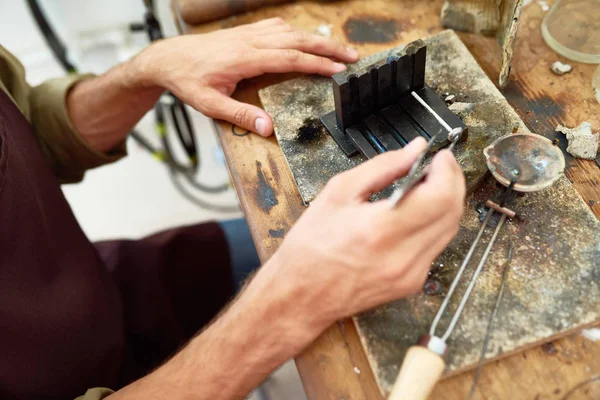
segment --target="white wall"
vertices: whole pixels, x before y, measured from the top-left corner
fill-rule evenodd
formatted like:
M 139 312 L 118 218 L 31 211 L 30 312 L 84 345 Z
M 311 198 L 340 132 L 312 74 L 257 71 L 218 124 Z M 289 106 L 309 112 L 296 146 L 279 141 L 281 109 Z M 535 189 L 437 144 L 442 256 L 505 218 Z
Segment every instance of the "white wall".
M 220 214 L 202 209 L 186 200 L 174 188 L 164 167 L 129 139 L 129 156 L 117 163 L 88 172 L 84 181 L 80 184 L 63 186 L 63 190 L 84 230 L 92 240 L 120 237 L 138 237 L 164 228 L 216 218 L 226 218 L 242 214 Z M 142 21 L 144 9 L 142 0 L 40 0 L 55 30 L 68 45 L 71 60 L 83 71 L 101 73 L 117 63 L 124 61 L 148 44 L 144 33 L 129 34 L 128 29 L 129 22 Z M 26 67 L 30 84 L 36 84 L 48 78 L 63 75 L 64 71 L 54 59 L 37 28 L 24 0 L 0 0 L 0 43 L 20 58 Z M 221 158 L 213 132 L 212 126 L 206 118 L 194 112 L 193 120 L 199 137 L 203 161 L 201 181 L 216 183 L 228 180 L 228 175 Z M 157 1 L 160 17 L 166 34 L 173 35 L 176 31 L 170 15 L 168 0 Z M 157 142 L 153 127 L 154 115 L 148 114 L 137 127 L 150 140 Z M 232 191 L 222 195 L 201 198 L 220 204 L 236 204 L 237 200 Z

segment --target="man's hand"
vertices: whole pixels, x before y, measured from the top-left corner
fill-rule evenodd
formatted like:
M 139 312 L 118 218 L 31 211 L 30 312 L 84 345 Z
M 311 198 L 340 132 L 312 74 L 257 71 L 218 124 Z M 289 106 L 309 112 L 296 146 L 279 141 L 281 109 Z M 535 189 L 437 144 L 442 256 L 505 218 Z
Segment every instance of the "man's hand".
M 274 126 L 269 115 L 258 107 L 238 102 L 230 97 L 239 82 L 244 79 L 267 73 L 303 72 L 330 75 L 345 69 L 344 65 L 338 62 L 355 62 L 358 57 L 357 53 L 332 40 L 298 31 L 278 17 L 252 24 L 200 35 L 181 36 L 156 42 L 133 59 L 112 69 L 99 77 L 84 80 L 76 84 L 70 91 L 67 98 L 67 109 L 74 126 L 84 139 L 97 151 L 104 152 L 112 149 L 123 140 L 143 115 L 151 109 L 166 88 L 185 102 L 209 117 L 222 119 L 265 136 L 272 134 Z
M 297 30 L 278 17 L 251 24 L 205 34 L 182 36 L 158 42 L 147 49 L 136 58 L 141 77 L 147 85 L 155 85 L 167 88 L 183 101 L 209 117 L 225 120 L 266 137 L 273 133 L 272 120 L 266 112 L 258 107 L 236 101 L 230 97 L 239 81 L 266 73 L 279 73 L 294 72 L 315 73 L 328 76 L 346 69 L 345 65 L 331 59 L 343 62 L 355 62 L 358 58 L 357 51 L 346 48 L 338 42 Z
M 294 307 L 299 316 L 304 315 L 306 322 L 323 329 L 336 320 L 393 300 L 411 295 L 421 290 L 432 262 L 456 234 L 463 211 L 465 192 L 464 176 L 452 154 L 445 149 L 434 157 L 425 181 L 413 189 L 394 210 L 390 209 L 388 201 L 369 202 L 369 198 L 406 174 L 426 143 L 420 138 L 402 150 L 386 153 L 358 167 L 334 177 L 291 230 L 277 253 L 263 269 L 270 269 L 271 278 L 288 288 L 299 308 Z M 257 278 L 268 271 L 261 271 Z
M 420 138 L 402 150 L 384 154 L 334 178 L 294 226 L 275 255 L 267 262 L 225 313 L 170 361 L 151 374 L 111 396 L 111 400 L 132 400 L 152 398 L 240 400 L 280 364 L 296 355 L 332 323 L 338 319 L 417 292 L 421 289 L 432 261 L 441 252 L 457 231 L 462 213 L 465 193 L 464 176 L 452 154 L 445 150 L 436 155 L 430 165 L 426 180 L 412 190 L 394 210 L 390 209 L 388 201 L 368 202 L 369 197 L 405 175 L 426 143 Z

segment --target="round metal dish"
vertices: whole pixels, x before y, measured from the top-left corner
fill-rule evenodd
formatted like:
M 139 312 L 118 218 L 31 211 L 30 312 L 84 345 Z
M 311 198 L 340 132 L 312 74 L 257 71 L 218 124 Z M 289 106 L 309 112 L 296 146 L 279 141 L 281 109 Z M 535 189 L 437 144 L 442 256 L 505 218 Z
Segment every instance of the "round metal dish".
M 509 186 L 511 182 L 515 183 L 513 189 L 520 192 L 530 192 L 537 191 L 550 186 L 563 174 L 565 167 L 565 160 L 561 150 L 548 139 L 539 135 L 527 133 L 517 133 L 504 136 L 498 139 L 484 150 L 487 165 L 489 170 L 498 181 L 505 186 Z

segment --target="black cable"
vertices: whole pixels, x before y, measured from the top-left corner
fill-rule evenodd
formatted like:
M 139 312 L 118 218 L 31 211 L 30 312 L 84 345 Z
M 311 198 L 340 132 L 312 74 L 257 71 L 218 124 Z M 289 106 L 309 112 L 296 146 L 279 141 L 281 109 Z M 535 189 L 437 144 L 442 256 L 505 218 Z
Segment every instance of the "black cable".
M 176 133 L 182 146 L 187 154 L 191 164 L 191 168 L 195 170 L 198 166 L 199 157 L 197 153 L 197 148 L 193 133 L 193 129 L 191 125 L 191 121 L 186 117 L 185 108 L 181 102 L 176 98 L 174 98 L 175 102 L 169 105 L 169 108 L 173 124 Z
M 200 159 L 192 122 L 183 103 L 171 93 L 166 93 L 172 102 L 170 106 L 173 123 L 176 133 L 190 161 L 190 167 L 178 163 L 173 154 L 168 140 L 164 115 L 160 101 L 156 105 L 155 109 L 157 129 L 164 145 L 164 151 L 156 148 L 140 134 L 133 129 L 129 135 L 141 146 L 166 165 L 169 171 L 175 186 L 184 197 L 202 207 L 222 212 L 239 211 L 239 207 L 222 206 L 214 205 L 193 197 L 190 193 L 185 190 L 173 175 L 180 174 L 195 188 L 201 191 L 209 193 L 219 193 L 229 189 L 228 183 L 216 186 L 209 186 L 196 181 L 195 176 L 199 172 Z M 77 68 L 68 60 L 67 50 L 55 33 L 48 21 L 43 11 L 36 0 L 26 0 L 31 12 L 47 43 L 60 64 L 70 73 L 77 73 Z M 146 11 L 144 24 L 131 24 L 130 29 L 134 31 L 145 30 L 152 42 L 164 38 L 159 22 L 154 15 L 154 0 L 144 0 Z
M 198 198 L 194 196 L 186 190 L 184 186 L 177 180 L 177 171 L 173 168 L 169 168 L 170 177 L 174 185 L 179 192 L 186 198 L 193 203 L 203 208 L 218 212 L 224 212 L 228 213 L 233 212 L 239 212 L 240 208 L 237 206 L 224 206 L 212 204 Z
M 215 186 L 206 185 L 201 183 L 194 179 L 194 175 L 199 168 L 195 169 L 191 167 L 182 166 L 181 164 L 177 163 L 174 157 L 170 142 L 169 141 L 167 135 L 163 134 L 160 134 L 165 153 L 168 158 L 173 161 L 173 168 L 176 172 L 180 172 L 189 184 L 195 188 L 201 191 L 209 193 L 219 193 L 225 191 L 229 189 L 229 184 L 227 183 L 222 184 Z
M 135 131 L 131 131 L 130 136 L 140 145 L 146 149 L 151 153 L 155 155 L 158 155 L 162 153 L 159 151 L 146 140 L 142 135 Z
M 44 36 L 46 42 L 52 50 L 59 63 L 70 73 L 76 72 L 75 65 L 71 64 L 67 57 L 67 53 L 66 49 L 62 43 L 58 38 L 54 31 L 48 22 L 43 11 L 36 0 L 26 0 L 32 14 Z
M 166 125 L 164 112 L 160 104 L 156 108 L 156 112 L 158 131 L 163 143 L 165 155 L 170 165 L 175 172 L 181 173 L 187 182 L 197 190 L 212 194 L 229 190 L 230 186 L 226 183 L 220 185 L 214 186 L 203 184 L 197 181 L 194 176 L 200 172 L 200 153 L 197 145 L 191 120 L 183 102 L 170 92 L 166 92 L 165 95 L 170 98 L 169 109 L 175 131 L 190 161 L 191 167 L 179 164 L 174 155 L 166 134 Z M 156 18 L 154 12 L 153 0 L 145 0 L 146 9 L 145 20 L 145 27 L 151 41 L 162 39 L 164 36 L 160 24 Z M 188 192 L 185 197 L 191 196 Z

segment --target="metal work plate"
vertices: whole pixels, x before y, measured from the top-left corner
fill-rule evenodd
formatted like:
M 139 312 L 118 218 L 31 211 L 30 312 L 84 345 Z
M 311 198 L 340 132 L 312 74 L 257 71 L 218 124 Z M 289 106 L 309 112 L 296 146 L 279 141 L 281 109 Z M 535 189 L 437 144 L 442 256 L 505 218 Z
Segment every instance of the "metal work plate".
M 488 361 L 504 357 L 526 348 L 545 343 L 576 329 L 596 324 L 600 321 L 600 255 L 600 223 L 563 175 L 552 187 L 517 197 L 512 208 L 519 217 L 504 226 L 457 325 L 448 342 L 446 377 L 475 367 L 480 355 L 490 314 L 495 302 L 508 249 L 510 235 L 515 245 L 511 265 L 502 302 L 497 314 L 492 338 L 486 354 Z M 500 185 L 492 178 L 468 197 L 460 231 L 441 256 L 433 263 L 428 287 L 436 288 L 427 294 L 423 292 L 409 299 L 397 301 L 355 317 L 355 321 L 368 358 L 382 392 L 387 393 L 391 390 L 406 351 L 427 333 L 436 314 L 461 263 L 480 227 L 482 204 L 500 191 Z M 459 302 L 493 229 L 488 227 L 476 254 L 448 307 L 450 311 L 441 320 L 437 332 L 443 332 Z
M 328 130 L 334 139 L 343 151 L 347 156 L 352 156 L 358 153 L 357 149 L 353 142 L 348 138 L 345 133 L 338 129 L 336 119 L 335 111 L 331 111 L 321 117 L 321 121 Z
M 447 375 L 473 368 L 478 360 L 489 315 L 497 292 L 509 234 L 513 236 L 516 246 L 510 275 L 487 357 L 500 357 L 563 335 L 568 331 L 600 322 L 600 235 L 600 224 L 564 176 L 549 188 L 517 198 L 515 210 L 524 220 L 509 223 L 500 235 L 496 252 L 490 257 L 453 336 L 450 341 Z M 522 132 L 530 132 L 522 121 L 482 70 L 459 38 L 450 30 L 425 39 L 428 46 L 426 83 L 439 93 L 449 92 L 456 95 L 457 101 L 473 103 L 472 111 L 462 117 L 469 130 L 469 139 L 455 148 L 457 159 L 465 172 L 470 193 L 461 231 L 445 252 L 434 264 L 431 278 L 438 283 L 439 291 L 431 295 L 421 294 L 412 298 L 394 302 L 356 317 L 355 321 L 368 358 L 382 392 L 387 393 L 393 384 L 406 351 L 427 331 L 448 287 L 479 226 L 477 205 L 491 196 L 498 188 L 487 172 L 483 149 L 495 140 L 516 129 Z M 320 123 L 317 117 L 334 109 L 329 79 L 311 76 L 293 80 L 263 89 L 259 94 L 264 107 L 274 118 L 276 134 L 303 198 L 309 204 L 331 177 L 364 161 L 361 155 L 349 159 Z M 368 65 L 396 51 L 392 49 L 388 52 L 363 59 L 351 69 Z M 312 127 L 310 140 L 302 133 Z M 450 310 L 456 307 L 456 301 L 451 301 Z M 448 322 L 443 318 L 442 327 Z
M 307 203 L 311 202 L 332 176 L 359 164 L 365 160 L 361 154 L 348 158 L 318 119 L 334 109 L 333 94 L 329 77 L 307 76 L 268 87 L 258 92 L 265 110 L 273 116 L 276 135 L 293 174 L 303 200 Z M 467 49 L 453 31 L 445 31 L 434 36 L 424 39 L 428 47 L 426 70 L 426 83 L 439 94 L 449 92 L 456 95 L 456 101 L 473 103 L 472 110 L 461 118 L 469 130 L 469 139 L 456 147 L 456 154 L 469 183 L 469 190 L 479 184 L 487 172 L 482 150 L 491 142 L 516 128 L 527 133 L 527 128 L 479 66 Z M 399 51 L 399 47 L 362 59 L 357 63 L 348 67 L 351 73 Z

